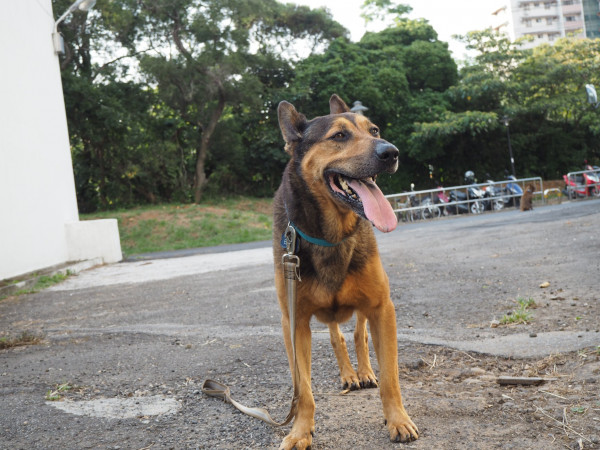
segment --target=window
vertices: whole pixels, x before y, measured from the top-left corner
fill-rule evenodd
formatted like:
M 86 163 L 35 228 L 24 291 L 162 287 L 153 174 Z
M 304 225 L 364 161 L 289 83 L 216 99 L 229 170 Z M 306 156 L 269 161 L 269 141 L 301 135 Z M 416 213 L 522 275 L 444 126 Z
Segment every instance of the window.
M 537 38 L 539 39 L 543 39 L 544 35 L 542 34 L 537 34 Z
M 553 21 L 554 20 L 550 17 L 549 16 L 546 20 L 547 25 L 552 25 Z
M 542 21 L 542 19 L 540 18 L 536 18 L 536 23 L 541 23 Z
M 572 16 L 565 16 L 565 21 L 569 22 L 573 21 L 577 21 L 578 20 L 578 16 L 576 16 L 570 15 Z
M 525 23 L 526 27 L 530 27 L 532 26 L 531 21 L 532 20 L 526 20 Z

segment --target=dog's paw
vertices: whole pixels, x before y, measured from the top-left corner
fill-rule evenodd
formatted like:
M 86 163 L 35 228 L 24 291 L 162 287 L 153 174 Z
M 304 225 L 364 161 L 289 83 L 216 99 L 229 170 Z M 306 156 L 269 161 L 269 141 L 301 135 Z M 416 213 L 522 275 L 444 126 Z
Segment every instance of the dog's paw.
M 348 373 L 346 374 L 341 376 L 341 379 L 342 389 L 346 390 L 347 389 L 353 390 L 357 390 L 361 388 L 361 382 L 356 374 L 357 373 Z
M 385 423 L 388 429 L 391 442 L 400 442 L 405 443 L 417 440 L 419 436 L 419 432 L 416 426 L 405 412 L 397 414 L 395 420 L 386 420 Z
M 360 381 L 359 382 L 361 388 L 376 388 L 378 387 L 378 383 L 377 379 L 375 375 L 372 371 L 368 372 L 362 373 L 359 371 L 358 377 Z
M 280 445 L 279 450 L 307 450 L 311 448 L 312 438 L 314 434 L 314 429 L 309 432 L 297 432 L 293 430 L 284 439 Z

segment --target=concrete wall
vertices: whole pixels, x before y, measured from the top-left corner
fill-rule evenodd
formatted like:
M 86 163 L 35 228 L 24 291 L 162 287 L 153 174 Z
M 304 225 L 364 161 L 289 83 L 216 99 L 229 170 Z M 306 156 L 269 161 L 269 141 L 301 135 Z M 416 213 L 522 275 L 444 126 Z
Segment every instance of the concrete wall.
M 88 241 L 91 224 L 79 222 L 67 126 L 58 58 L 53 49 L 52 35 L 54 20 L 52 15 L 51 0 L 5 0 L 0 3 L 0 261 L 0 280 L 16 276 L 76 259 L 81 260 L 101 257 L 104 262 L 114 262 L 122 259 L 116 221 L 102 221 L 94 227 L 94 239 Z M 85 239 L 73 238 L 85 234 Z M 82 227 L 82 234 L 76 231 Z

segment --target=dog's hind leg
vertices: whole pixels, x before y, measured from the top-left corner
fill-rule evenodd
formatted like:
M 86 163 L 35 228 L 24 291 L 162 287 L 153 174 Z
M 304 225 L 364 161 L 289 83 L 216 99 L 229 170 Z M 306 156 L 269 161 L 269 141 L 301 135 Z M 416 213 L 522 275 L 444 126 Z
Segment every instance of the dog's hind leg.
M 365 316 L 359 311 L 357 311 L 356 320 L 356 325 L 354 333 L 355 346 L 356 350 L 358 366 L 358 376 L 361 389 L 362 388 L 369 388 L 378 386 L 376 377 L 373 371 L 370 363 L 368 343 L 367 320 Z
M 349 357 L 345 339 L 339 327 L 338 323 L 334 322 L 328 324 L 331 342 L 338 364 L 340 372 L 340 376 L 343 389 L 348 389 L 355 390 L 360 389 L 360 381 L 356 373 L 351 364 Z

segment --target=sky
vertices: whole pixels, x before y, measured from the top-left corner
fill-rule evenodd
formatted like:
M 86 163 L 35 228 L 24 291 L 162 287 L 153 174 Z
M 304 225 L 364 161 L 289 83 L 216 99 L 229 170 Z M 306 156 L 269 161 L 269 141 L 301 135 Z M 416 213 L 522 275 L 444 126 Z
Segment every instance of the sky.
M 463 44 L 453 39 L 451 35 L 464 34 L 468 31 L 484 29 L 492 23 L 492 13 L 508 1 L 504 0 L 399 0 L 398 3 L 407 4 L 414 9 L 408 16 L 413 19 L 420 18 L 426 18 L 438 34 L 438 39 L 447 42 L 455 60 L 464 60 L 468 54 Z M 293 3 L 305 5 L 315 8 L 323 6 L 329 9 L 335 20 L 351 31 L 351 39 L 356 42 L 361 38 L 365 31 L 379 31 L 376 27 L 370 25 L 368 29 L 365 28 L 364 20 L 360 17 L 362 0 L 288 0 Z

